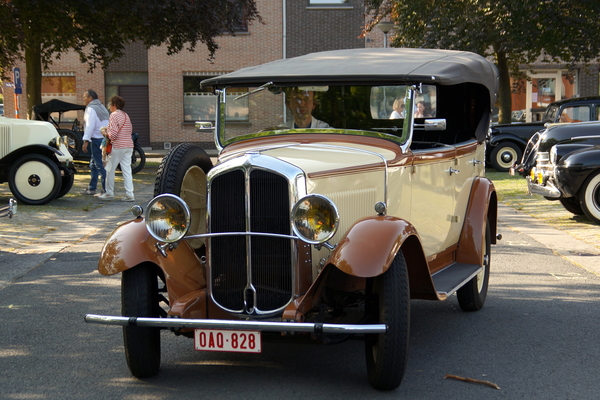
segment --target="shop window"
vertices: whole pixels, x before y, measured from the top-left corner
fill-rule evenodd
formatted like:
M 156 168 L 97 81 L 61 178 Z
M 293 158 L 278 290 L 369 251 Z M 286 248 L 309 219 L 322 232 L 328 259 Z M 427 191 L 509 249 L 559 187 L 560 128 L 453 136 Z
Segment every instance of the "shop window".
M 576 96 L 577 90 L 577 76 L 571 72 L 567 71 L 544 71 L 540 70 L 536 73 L 532 74 L 530 80 L 525 80 L 515 81 L 511 79 L 512 89 L 512 111 L 522 112 L 526 122 L 541 121 L 547 106 L 551 103 L 559 100 L 572 98 Z M 519 118 L 518 121 L 522 122 L 524 118 Z
M 207 75 L 200 76 L 183 76 L 184 102 L 184 122 L 205 121 L 215 121 L 216 117 L 216 99 L 213 88 L 200 88 L 200 82 L 211 77 Z M 249 116 L 248 97 L 234 101 L 236 97 L 248 91 L 248 88 L 227 88 L 227 98 L 226 121 L 231 122 L 245 122 L 249 121 Z

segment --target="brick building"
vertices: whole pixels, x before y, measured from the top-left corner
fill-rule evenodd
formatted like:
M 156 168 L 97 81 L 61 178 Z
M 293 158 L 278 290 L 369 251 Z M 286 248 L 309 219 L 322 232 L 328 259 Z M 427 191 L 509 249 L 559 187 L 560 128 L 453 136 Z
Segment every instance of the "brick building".
M 182 142 L 196 142 L 207 148 L 214 146 L 211 134 L 195 132 L 194 120 L 214 120 L 214 97 L 211 92 L 199 90 L 199 82 L 203 79 L 249 66 L 323 50 L 368 47 L 384 47 L 384 35 L 376 29 L 364 38 L 359 37 L 366 18 L 360 0 L 261 0 L 257 3 L 263 23 L 256 21 L 240 30 L 235 36 L 226 34 L 216 39 L 219 46 L 214 60 L 208 61 L 208 51 L 201 45 L 192 53 L 185 50 L 178 54 L 167 56 L 165 47 L 146 48 L 138 43 L 128 47 L 123 58 L 105 70 L 96 70 L 92 73 L 87 73 L 87 65 L 81 64 L 75 54 L 65 54 L 45 71 L 42 92 L 44 102 L 56 98 L 75 103 L 82 104 L 82 93 L 89 88 L 96 90 L 105 104 L 112 95 L 121 95 L 126 101 L 125 111 L 129 113 L 135 130 L 140 134 L 139 142 L 143 147 L 168 148 Z M 573 89 L 567 92 L 576 95 L 598 94 L 598 68 L 592 71 L 579 70 L 575 76 Z M 248 123 L 247 109 L 232 110 L 228 118 L 235 121 L 241 131 Z M 14 103 L 11 89 L 4 91 L 5 116 L 14 117 Z M 26 109 L 25 96 L 20 96 L 20 110 Z M 26 70 L 24 65 L 19 65 L 24 83 Z M 74 112 L 66 118 L 83 117 Z M 556 67 L 554 73 L 558 77 L 562 70 Z M 527 97 L 521 102 L 534 101 Z

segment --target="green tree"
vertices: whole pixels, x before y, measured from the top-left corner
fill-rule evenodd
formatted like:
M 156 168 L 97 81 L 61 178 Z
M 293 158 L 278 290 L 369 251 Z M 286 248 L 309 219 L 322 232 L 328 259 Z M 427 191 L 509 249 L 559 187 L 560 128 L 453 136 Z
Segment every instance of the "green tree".
M 500 123 L 510 123 L 511 91 L 510 77 L 523 78 L 523 74 L 519 72 L 519 65 L 526 65 L 541 61 L 551 63 L 568 64 L 571 69 L 578 63 L 586 64 L 600 55 L 600 0 L 498 0 L 494 1 L 472 0 L 420 0 L 364 0 L 367 11 L 374 16 L 365 28 L 368 32 L 381 20 L 389 18 L 396 24 L 392 43 L 393 47 L 414 47 L 450 49 L 471 51 L 487 57 L 492 55 L 499 70 L 499 83 L 498 102 L 500 111 L 499 116 Z
M 42 71 L 67 51 L 75 51 L 83 63 L 88 63 L 90 72 L 99 66 L 105 68 L 113 61 L 121 57 L 125 46 L 134 41 L 141 41 L 147 46 L 166 45 L 168 54 L 178 53 L 185 48 L 193 52 L 200 42 L 208 48 L 209 58 L 213 57 L 218 47 L 215 38 L 227 31 L 233 33 L 240 25 L 260 18 L 254 0 L 40 0 L 0 0 L 0 78 L 11 80 L 13 66 L 17 60 L 24 60 L 27 72 L 26 83 L 28 110 L 29 116 L 34 105 L 41 103 Z

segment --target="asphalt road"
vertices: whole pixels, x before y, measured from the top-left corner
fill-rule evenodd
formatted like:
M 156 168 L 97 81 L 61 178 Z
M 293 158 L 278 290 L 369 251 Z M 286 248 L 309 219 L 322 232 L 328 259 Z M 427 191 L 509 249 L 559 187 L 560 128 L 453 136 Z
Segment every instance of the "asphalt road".
M 410 356 L 407 373 L 400 388 L 390 392 L 377 392 L 367 383 L 363 344 L 357 340 L 333 346 L 290 345 L 266 343 L 260 355 L 195 352 L 192 340 L 164 331 L 161 374 L 142 381 L 131 377 L 125 362 L 120 328 L 83 323 L 85 313 L 118 315 L 120 311 L 120 276 L 104 277 L 96 272 L 96 263 L 104 240 L 117 223 L 129 219 L 126 210 L 131 204 L 114 201 L 92 212 L 87 219 L 70 221 L 66 215 L 56 220 L 59 227 L 15 251 L 0 251 L 0 399 L 172 399 L 179 398 L 248 399 L 348 399 L 368 398 L 441 399 L 598 399 L 600 360 L 598 340 L 600 294 L 600 270 L 595 270 L 600 252 L 597 247 L 584 244 L 505 207 L 501 207 L 500 224 L 503 240 L 492 248 L 492 268 L 488 298 L 484 309 L 474 313 L 461 312 L 455 296 L 444 302 L 412 301 Z M 488 381 L 498 385 L 500 389 L 443 378 L 447 374 Z M 149 200 L 152 189 L 136 187 L 137 200 Z M 7 222 L 2 220 L 3 235 L 7 234 Z M 540 240 L 555 247 L 547 248 Z

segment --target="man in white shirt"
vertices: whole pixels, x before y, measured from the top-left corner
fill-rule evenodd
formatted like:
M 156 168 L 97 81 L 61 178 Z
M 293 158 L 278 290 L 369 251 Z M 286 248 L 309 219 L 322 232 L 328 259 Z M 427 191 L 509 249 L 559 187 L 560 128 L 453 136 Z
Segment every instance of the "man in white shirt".
M 292 113 L 294 118 L 293 128 L 327 128 L 331 127 L 327 123 L 312 117 L 312 112 L 316 106 L 316 103 L 314 97 L 314 91 L 306 90 L 302 90 L 298 88 L 293 88 L 289 93 L 286 99 L 286 105 Z
M 84 117 L 84 130 L 82 150 L 87 154 L 89 145 L 91 144 L 90 172 L 91 176 L 90 182 L 87 189 L 80 192 L 85 195 L 96 195 L 99 174 L 101 176 L 102 192 L 105 190 L 106 172 L 102 160 L 102 155 L 101 144 L 104 136 L 100 133 L 100 128 L 108 126 L 109 118 L 109 113 L 105 106 L 98 100 L 98 95 L 94 90 L 88 89 L 83 96 L 83 101 L 86 106 Z

